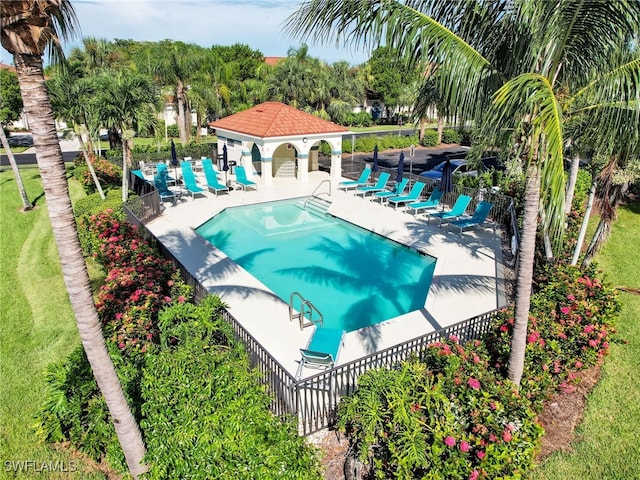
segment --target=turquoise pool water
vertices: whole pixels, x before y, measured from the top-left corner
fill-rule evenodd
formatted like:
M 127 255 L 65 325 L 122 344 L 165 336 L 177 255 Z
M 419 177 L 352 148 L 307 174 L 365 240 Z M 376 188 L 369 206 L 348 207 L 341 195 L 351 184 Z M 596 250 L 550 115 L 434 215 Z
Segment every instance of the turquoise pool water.
M 329 215 L 303 209 L 304 199 L 291 200 L 228 208 L 196 229 L 197 233 L 258 279 L 288 304 L 292 292 L 296 291 L 315 305 L 324 317 L 324 326 L 349 331 L 376 324 L 402 314 L 424 307 L 437 259 L 419 253 L 397 243 Z

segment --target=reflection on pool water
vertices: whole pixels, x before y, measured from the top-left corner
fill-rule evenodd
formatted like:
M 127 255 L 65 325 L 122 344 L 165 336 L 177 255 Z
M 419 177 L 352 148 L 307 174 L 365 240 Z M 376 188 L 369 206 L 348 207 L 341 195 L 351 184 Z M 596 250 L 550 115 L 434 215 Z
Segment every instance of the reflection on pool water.
M 316 306 L 324 317 L 324 326 L 351 331 L 370 326 L 411 311 L 423 308 L 433 275 L 436 259 L 419 253 L 397 243 L 332 216 L 304 209 L 304 199 L 291 200 L 228 208 L 196 229 L 197 233 L 258 279 L 287 304 L 293 291 L 298 292 Z

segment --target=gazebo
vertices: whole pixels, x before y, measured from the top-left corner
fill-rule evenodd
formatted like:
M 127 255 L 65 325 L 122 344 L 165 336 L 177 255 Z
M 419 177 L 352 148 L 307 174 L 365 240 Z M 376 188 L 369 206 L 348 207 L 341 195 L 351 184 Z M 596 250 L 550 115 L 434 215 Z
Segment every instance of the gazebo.
M 321 141 L 326 141 L 331 149 L 330 177 L 336 179 L 341 177 L 342 136 L 351 132 L 347 128 L 319 118 L 279 102 L 266 102 L 243 111 L 210 123 L 209 126 L 216 130 L 218 151 L 220 153 L 226 144 L 228 160 L 244 166 L 249 177 L 256 174 L 261 176 L 265 185 L 272 185 L 274 178 L 297 178 L 300 183 L 309 182 L 309 171 L 319 170 L 318 159 L 318 151 Z

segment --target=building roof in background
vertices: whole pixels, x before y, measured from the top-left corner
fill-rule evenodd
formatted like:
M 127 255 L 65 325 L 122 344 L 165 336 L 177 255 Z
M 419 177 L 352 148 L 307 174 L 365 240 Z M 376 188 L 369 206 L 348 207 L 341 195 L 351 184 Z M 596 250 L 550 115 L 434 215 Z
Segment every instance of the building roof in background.
M 287 57 L 280 57 L 270 56 L 268 57 L 264 57 L 264 63 L 265 63 L 270 66 L 274 66 L 285 58 Z
M 266 102 L 208 124 L 213 128 L 232 131 L 262 138 L 331 133 L 345 133 L 350 132 L 347 128 L 322 119 L 279 102 Z
M 0 63 L 0 69 L 7 69 L 14 73 L 16 73 L 16 70 L 14 66 L 5 64 L 4 63 Z

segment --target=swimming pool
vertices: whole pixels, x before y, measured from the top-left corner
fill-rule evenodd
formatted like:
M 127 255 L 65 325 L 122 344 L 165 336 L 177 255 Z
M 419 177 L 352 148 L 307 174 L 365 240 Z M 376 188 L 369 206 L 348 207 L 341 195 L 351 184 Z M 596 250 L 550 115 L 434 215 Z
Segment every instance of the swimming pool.
M 294 290 L 313 303 L 324 316 L 324 327 L 354 331 L 424 307 L 437 259 L 419 253 L 397 243 L 332 216 L 305 209 L 303 199 L 288 200 L 228 208 L 197 228 L 196 232 L 259 280 L 287 304 Z

